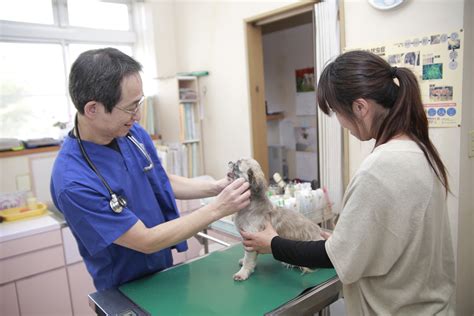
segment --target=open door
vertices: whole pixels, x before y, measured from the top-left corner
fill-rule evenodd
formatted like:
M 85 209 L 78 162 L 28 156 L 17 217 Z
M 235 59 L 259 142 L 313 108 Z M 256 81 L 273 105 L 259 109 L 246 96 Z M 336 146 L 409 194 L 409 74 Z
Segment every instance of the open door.
M 279 21 L 307 12 L 312 12 L 313 6 L 317 1 L 308 1 L 306 2 L 299 2 L 280 9 L 250 18 L 245 21 L 247 46 L 248 67 L 249 79 L 251 126 L 253 158 L 259 162 L 267 178 L 271 177 L 269 170 L 267 138 L 266 111 L 265 104 L 265 92 L 263 51 L 262 26 Z
M 318 3 L 317 7 L 329 5 L 332 1 L 321 3 L 316 1 L 301 2 L 245 20 L 247 43 L 250 102 L 251 128 L 253 157 L 260 163 L 268 179 L 272 176 L 270 172 L 267 137 L 272 138 L 271 129 L 267 130 L 266 92 L 265 71 L 264 67 L 265 61 L 264 44 L 265 32 L 270 28 L 289 28 L 294 27 L 291 21 L 305 19 L 309 14 L 313 19 L 308 22 L 313 24 L 314 30 L 313 40 L 314 44 L 314 52 L 324 44 L 316 44 L 321 33 L 316 27 L 317 11 L 314 4 Z M 347 135 L 343 133 L 341 128 L 332 118 L 328 118 L 318 110 L 317 117 L 317 131 L 318 143 L 317 158 L 307 159 L 313 162 L 318 171 L 319 186 L 328 188 L 331 198 L 335 203 L 335 212 L 339 211 L 343 193 L 343 189 L 347 184 L 347 160 L 348 154 L 345 146 Z M 314 60 L 315 76 L 316 70 L 320 72 L 323 66 L 315 59 L 318 54 L 314 53 Z M 340 35 L 341 48 L 344 40 L 342 29 Z M 338 14 L 333 19 L 338 20 Z

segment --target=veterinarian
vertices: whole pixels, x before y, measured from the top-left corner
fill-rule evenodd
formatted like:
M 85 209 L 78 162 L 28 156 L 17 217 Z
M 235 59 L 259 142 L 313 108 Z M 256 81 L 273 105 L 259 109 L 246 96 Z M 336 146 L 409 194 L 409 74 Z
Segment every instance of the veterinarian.
M 150 136 L 136 123 L 140 118 L 140 108 L 143 98 L 142 82 L 140 76 L 141 66 L 137 61 L 115 49 L 107 48 L 82 53 L 72 66 L 69 79 L 69 92 L 77 111 L 75 127 L 65 139 L 54 165 L 51 182 L 51 192 L 55 205 L 63 214 L 76 240 L 81 254 L 98 290 L 116 287 L 124 283 L 167 268 L 173 264 L 171 247 L 184 252 L 187 248 L 186 240 L 219 218 L 231 214 L 248 205 L 249 199 L 248 183 L 238 179 L 231 183 L 226 179 L 215 181 L 199 181 L 166 174 L 160 162 Z M 180 218 L 174 199 L 193 199 L 217 195 L 215 201 L 185 217 Z
M 429 138 L 427 118 L 425 114 L 416 77 L 409 69 L 392 67 L 381 58 L 369 52 L 352 51 L 342 54 L 325 68 L 319 81 L 317 96 L 320 109 L 326 114 L 334 112 L 341 125 L 362 142 L 375 138 L 375 148 L 363 162 L 349 184 L 345 194 L 341 214 L 332 235 L 324 241 L 294 241 L 281 239 L 268 222 L 263 233 L 243 233 L 245 249 L 262 253 L 273 253 L 274 258 L 291 264 L 310 267 L 334 267 L 343 285 L 343 291 L 348 315 L 454 315 L 454 293 L 455 283 L 454 260 L 447 209 L 447 196 L 449 189 L 447 171 L 438 153 Z

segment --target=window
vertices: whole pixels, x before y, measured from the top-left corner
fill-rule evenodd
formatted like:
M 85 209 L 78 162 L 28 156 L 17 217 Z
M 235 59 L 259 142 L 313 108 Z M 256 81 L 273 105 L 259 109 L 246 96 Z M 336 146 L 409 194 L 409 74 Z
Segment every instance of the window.
M 54 24 L 53 13 L 53 8 L 51 0 L 4 0 L 0 2 L 0 20 L 35 23 L 44 24 Z
M 68 12 L 70 25 L 84 27 L 100 29 L 127 30 L 130 28 L 128 7 L 126 5 L 119 3 L 115 3 L 103 1 L 79 0 L 68 0 Z
M 0 138 L 17 138 L 23 140 L 45 137 L 59 138 L 64 135 L 65 130 L 60 130 L 61 123 L 72 123 L 75 113 L 75 109 L 70 100 L 67 87 L 67 80 L 72 62 L 84 51 L 104 47 L 114 47 L 132 56 L 136 35 L 132 30 L 132 1 L 122 0 L 1 0 L 0 5 L 0 76 Z
M 54 136 L 55 130 L 54 123 L 60 121 L 65 122 L 69 121 L 68 103 L 66 95 L 66 80 L 64 72 L 64 66 L 62 62 L 63 58 L 62 47 L 58 44 L 38 44 L 1 42 L 0 47 L 0 77 L 5 78 L 0 82 L 1 99 L 0 114 L 2 118 L 2 123 L 0 129 L 1 138 L 13 138 L 28 139 L 37 137 L 37 135 Z

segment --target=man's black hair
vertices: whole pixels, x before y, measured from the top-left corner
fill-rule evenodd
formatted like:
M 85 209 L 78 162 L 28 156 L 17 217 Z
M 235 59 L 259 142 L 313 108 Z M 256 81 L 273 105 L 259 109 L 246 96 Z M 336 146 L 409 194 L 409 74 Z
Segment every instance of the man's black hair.
M 72 65 L 69 77 L 69 91 L 72 101 L 79 113 L 84 114 L 84 108 L 86 103 L 90 101 L 96 101 L 103 104 L 107 112 L 111 112 L 114 107 L 121 99 L 121 83 L 124 77 L 140 72 L 142 68 L 141 64 L 129 56 L 114 48 L 102 48 L 104 49 L 90 50 L 82 53 Z

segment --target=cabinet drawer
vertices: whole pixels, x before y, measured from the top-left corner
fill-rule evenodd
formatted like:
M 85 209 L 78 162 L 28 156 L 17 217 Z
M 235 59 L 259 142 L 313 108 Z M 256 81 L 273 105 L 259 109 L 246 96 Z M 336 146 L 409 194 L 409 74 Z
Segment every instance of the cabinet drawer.
M 60 268 L 18 281 L 16 283 L 18 295 L 18 300 L 22 316 L 37 316 L 41 315 L 56 316 L 64 316 L 73 315 L 68 287 L 68 281 L 65 268 Z
M 23 278 L 59 267 L 64 266 L 64 254 L 62 246 L 63 245 L 53 246 L 53 247 L 8 258 L 0 261 L 0 284 L 2 284 Z
M 17 292 L 16 291 L 15 283 L 10 283 L 5 285 L 0 286 L 0 315 L 16 316 L 20 315 L 18 304 Z
M 56 245 L 62 244 L 61 234 L 59 229 L 51 231 L 42 233 L 22 238 L 20 238 L 0 243 L 0 259 L 3 259 L 21 254 L 30 252 L 50 247 Z

